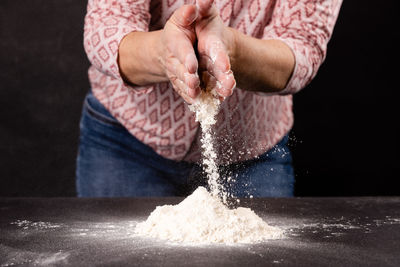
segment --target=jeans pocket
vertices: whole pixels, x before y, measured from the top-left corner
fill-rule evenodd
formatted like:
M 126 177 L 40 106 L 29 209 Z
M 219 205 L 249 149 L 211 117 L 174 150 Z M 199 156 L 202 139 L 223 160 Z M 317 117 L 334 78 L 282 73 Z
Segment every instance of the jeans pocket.
M 84 106 L 85 111 L 86 110 L 87 114 L 90 118 L 95 120 L 103 124 L 110 126 L 122 127 L 123 129 L 123 126 L 118 120 L 113 117 L 110 113 L 97 99 L 91 92 L 89 93 L 88 93 L 85 99 Z

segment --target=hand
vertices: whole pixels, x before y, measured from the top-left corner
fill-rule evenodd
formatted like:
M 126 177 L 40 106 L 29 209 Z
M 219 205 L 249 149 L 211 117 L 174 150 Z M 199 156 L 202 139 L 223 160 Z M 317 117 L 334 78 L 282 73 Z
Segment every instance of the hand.
M 223 97 L 231 96 L 236 85 L 236 82 L 231 69 L 230 56 L 234 50 L 234 36 L 230 30 L 223 23 L 216 8 L 213 4 L 213 0 L 198 0 L 199 15 L 195 25 L 195 30 L 198 41 L 198 45 L 200 72 L 204 83 L 206 83 L 205 88 L 214 87 L 219 95 Z
M 161 54 L 159 58 L 161 64 L 164 68 L 165 74 L 172 84 L 177 93 L 183 97 L 186 102 L 192 104 L 197 95 L 200 93 L 200 81 L 197 73 L 198 69 L 198 63 L 193 46 L 196 39 L 196 36 L 194 28 L 194 23 L 198 16 L 198 11 L 196 6 L 192 5 L 184 5 L 174 12 L 170 19 L 166 23 L 160 38 Z

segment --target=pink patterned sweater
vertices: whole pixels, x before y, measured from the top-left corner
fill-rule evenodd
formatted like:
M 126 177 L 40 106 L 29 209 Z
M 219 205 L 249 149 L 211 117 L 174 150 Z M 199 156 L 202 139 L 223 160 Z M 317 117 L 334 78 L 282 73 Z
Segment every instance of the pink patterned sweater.
M 249 92 L 241 88 L 236 88 L 233 94 L 222 103 L 214 131 L 221 164 L 250 159 L 265 152 L 276 144 L 291 128 L 293 123 L 292 104 L 292 94 L 306 86 L 316 74 L 319 67 L 325 58 L 327 46 L 343 0 L 215 0 L 216 5 L 225 24 L 253 37 L 265 39 L 278 39 L 286 43 L 293 51 L 296 62 L 294 72 L 284 91 L 278 95 Z M 155 150 L 158 154 L 173 160 L 198 161 L 200 157 L 199 124 L 195 122 L 194 115 L 180 96 L 176 94 L 170 83 L 162 83 L 141 87 L 132 87 L 124 83 L 120 75 L 117 60 L 119 43 L 125 35 L 133 31 L 151 31 L 161 29 L 174 11 L 182 5 L 195 2 L 187 0 L 88 0 L 84 31 L 84 47 L 92 65 L 89 70 L 89 79 L 95 96 L 132 135 Z

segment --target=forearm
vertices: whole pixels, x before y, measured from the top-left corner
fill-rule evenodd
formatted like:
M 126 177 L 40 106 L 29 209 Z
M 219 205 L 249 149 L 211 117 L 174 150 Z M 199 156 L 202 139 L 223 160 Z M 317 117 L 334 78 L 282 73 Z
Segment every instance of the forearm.
M 232 28 L 228 28 L 234 38 L 233 44 L 230 50 L 230 58 L 232 68 L 238 87 L 248 90 L 264 92 L 278 92 L 284 89 L 293 71 L 295 63 L 294 57 L 289 47 L 279 40 L 262 40 L 248 36 Z M 121 74 L 125 81 L 137 85 L 146 85 L 154 83 L 165 82 L 169 81 L 164 68 L 160 60 L 161 50 L 161 31 L 155 31 L 151 32 L 133 32 L 124 37 L 119 46 L 118 62 Z
M 234 43 L 230 54 L 231 65 L 238 87 L 247 90 L 272 93 L 278 93 L 284 89 L 292 74 L 295 64 L 295 58 L 290 48 L 284 42 L 277 40 L 263 40 L 248 36 L 232 28 L 227 28 L 232 32 Z
M 126 82 L 141 86 L 156 83 L 164 82 L 168 81 L 165 71 L 160 61 L 161 49 L 160 41 L 161 33 L 161 29 L 160 31 L 144 32 L 134 32 L 130 33 L 123 38 L 119 46 L 118 61 L 121 75 Z

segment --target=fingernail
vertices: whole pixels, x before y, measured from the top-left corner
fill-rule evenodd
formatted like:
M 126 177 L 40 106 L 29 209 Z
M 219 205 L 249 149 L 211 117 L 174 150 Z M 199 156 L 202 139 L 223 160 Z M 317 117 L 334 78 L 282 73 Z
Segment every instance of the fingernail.
M 184 82 L 187 86 L 189 84 L 190 78 L 190 74 L 187 72 L 186 72 L 182 75 L 184 75 Z
M 236 79 L 233 85 L 231 90 L 233 90 L 231 91 L 233 94 L 233 91 L 236 87 L 237 83 L 236 84 Z
M 194 73 L 197 72 L 197 59 L 194 54 L 189 54 L 186 56 L 185 65 L 185 66 L 190 73 Z
M 233 73 L 231 69 L 227 69 L 229 70 L 224 73 L 227 75 L 233 75 Z

